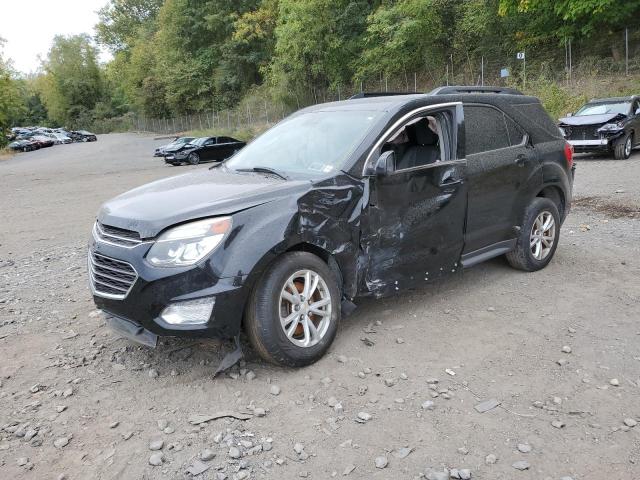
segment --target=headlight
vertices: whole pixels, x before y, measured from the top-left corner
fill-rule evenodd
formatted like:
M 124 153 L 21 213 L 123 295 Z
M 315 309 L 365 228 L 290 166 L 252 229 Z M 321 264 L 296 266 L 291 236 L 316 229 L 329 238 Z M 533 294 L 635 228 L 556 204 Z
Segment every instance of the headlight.
M 609 123 L 604 125 L 598 129 L 598 132 L 615 131 L 621 130 L 623 127 L 622 123 Z
M 232 224 L 232 217 L 219 217 L 189 223 L 170 229 L 160 236 L 147 254 L 147 259 L 151 264 L 161 267 L 177 267 L 193 265 L 217 248 L 231 230 Z
M 560 127 L 558 127 L 559 130 L 562 136 L 566 138 L 568 135 L 565 129 L 566 128 Z

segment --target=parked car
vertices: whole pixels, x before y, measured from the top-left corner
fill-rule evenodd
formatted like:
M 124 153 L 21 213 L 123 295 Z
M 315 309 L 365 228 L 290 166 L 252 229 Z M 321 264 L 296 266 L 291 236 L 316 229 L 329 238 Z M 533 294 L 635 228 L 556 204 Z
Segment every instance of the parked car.
M 76 131 L 70 131 L 73 140 L 76 142 L 92 142 L 97 141 L 97 136 L 94 134 L 85 130 L 80 130 Z
M 52 132 L 50 133 L 46 133 L 42 135 L 52 139 L 56 145 L 73 143 L 73 140 L 69 137 L 60 133 L 56 132 Z
M 165 145 L 159 147 L 155 149 L 154 153 L 154 157 L 164 157 L 166 154 L 176 152 L 179 148 L 185 144 L 189 143 L 195 139 L 195 137 L 178 137 L 171 142 Z
M 555 255 L 562 223 L 570 209 L 574 170 L 571 146 L 563 138 L 537 98 L 516 94 L 488 93 L 483 89 L 447 87 L 430 93 L 355 99 L 304 108 L 276 125 L 231 158 L 210 168 L 154 182 L 107 201 L 99 212 L 89 247 L 90 284 L 97 307 L 108 314 L 108 323 L 124 335 L 148 345 L 156 345 L 157 336 L 236 337 L 243 326 L 253 347 L 264 359 L 277 364 L 300 367 L 318 360 L 333 342 L 342 313 L 350 310 L 358 297 L 381 297 L 417 288 L 502 254 L 514 268 L 530 272 L 543 269 Z
M 49 147 L 53 146 L 55 144 L 54 140 L 46 136 L 42 135 L 35 135 L 30 138 L 31 141 L 35 142 L 38 146 L 38 148 L 42 148 Z
M 640 144 L 640 96 L 597 99 L 592 100 L 579 109 L 576 113 L 560 119 L 559 127 L 563 135 L 573 146 L 576 152 L 590 152 L 609 153 L 619 160 L 629 158 L 634 147 Z
M 206 137 L 198 138 L 175 149 L 165 155 L 165 160 L 166 164 L 179 165 L 183 163 L 187 163 L 194 165 L 198 164 L 202 161 L 221 161 L 229 158 L 244 147 L 246 143 L 230 137 Z
M 17 140 L 8 144 L 8 148 L 9 148 L 15 151 L 21 151 L 26 152 L 34 150 L 40 148 L 37 143 L 30 140 Z

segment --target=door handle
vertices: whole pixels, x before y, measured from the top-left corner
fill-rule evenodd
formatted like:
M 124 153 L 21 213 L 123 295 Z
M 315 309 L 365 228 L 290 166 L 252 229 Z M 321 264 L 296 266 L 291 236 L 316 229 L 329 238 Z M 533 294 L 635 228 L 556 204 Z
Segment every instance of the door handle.
M 524 166 L 527 160 L 527 156 L 524 154 L 519 154 L 516 158 L 515 162 L 517 165 L 521 167 Z
M 458 179 L 456 180 L 449 178 L 443 180 L 439 185 L 439 187 L 444 188 L 449 188 L 449 187 L 461 185 L 463 183 L 463 179 Z

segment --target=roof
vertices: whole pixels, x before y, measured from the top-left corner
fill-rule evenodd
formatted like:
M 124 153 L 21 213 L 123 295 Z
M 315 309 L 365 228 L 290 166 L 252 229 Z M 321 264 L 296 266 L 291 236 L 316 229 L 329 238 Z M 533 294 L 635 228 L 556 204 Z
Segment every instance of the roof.
M 632 101 L 639 97 L 637 96 L 639 95 L 634 95 L 630 96 L 620 97 L 615 97 L 596 99 L 592 99 L 587 103 L 606 103 L 621 102 Z

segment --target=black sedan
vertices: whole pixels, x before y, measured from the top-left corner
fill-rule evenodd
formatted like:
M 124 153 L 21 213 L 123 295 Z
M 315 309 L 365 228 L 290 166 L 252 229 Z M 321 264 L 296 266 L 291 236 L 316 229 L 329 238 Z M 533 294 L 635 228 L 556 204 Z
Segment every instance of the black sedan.
M 176 151 L 186 144 L 191 142 L 195 140 L 195 137 L 177 137 L 171 142 L 165 145 L 159 147 L 155 149 L 154 153 L 154 157 L 163 157 Z
M 196 165 L 203 161 L 221 161 L 232 156 L 246 145 L 246 143 L 230 137 L 219 136 L 221 137 L 204 137 L 198 138 L 182 146 L 178 149 L 166 155 L 165 160 L 166 164 L 178 165 L 185 163 Z
M 37 143 L 26 139 L 21 140 L 17 140 L 11 143 L 7 146 L 12 150 L 17 151 L 21 151 L 25 152 L 35 150 L 41 147 Z
M 612 154 L 616 160 L 628 159 L 634 146 L 640 145 L 640 96 L 593 99 L 579 109 L 575 114 L 560 119 L 559 127 L 563 135 L 574 148 L 576 152 L 598 152 Z
M 80 130 L 76 131 L 71 131 L 71 138 L 76 142 L 93 142 L 97 141 L 97 136 L 93 133 L 89 132 L 85 130 Z

